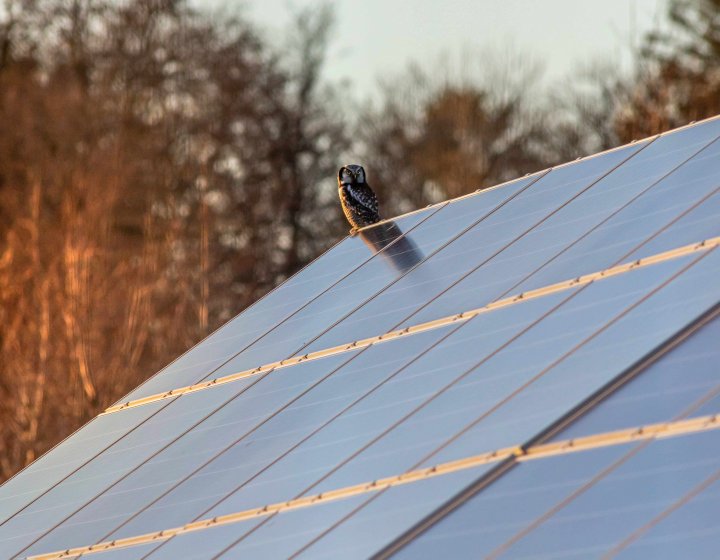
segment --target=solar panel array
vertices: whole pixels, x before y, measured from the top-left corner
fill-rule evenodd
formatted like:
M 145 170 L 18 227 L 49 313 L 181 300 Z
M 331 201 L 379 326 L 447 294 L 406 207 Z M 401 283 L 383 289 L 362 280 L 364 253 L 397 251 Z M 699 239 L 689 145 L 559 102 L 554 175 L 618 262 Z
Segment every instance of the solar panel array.
M 341 242 L 0 487 L 0 557 L 129 559 L 292 558 L 347 558 L 528 557 L 715 558 L 720 527 L 715 520 L 720 498 L 720 395 L 719 360 L 720 311 L 720 119 L 712 119 L 381 223 Z

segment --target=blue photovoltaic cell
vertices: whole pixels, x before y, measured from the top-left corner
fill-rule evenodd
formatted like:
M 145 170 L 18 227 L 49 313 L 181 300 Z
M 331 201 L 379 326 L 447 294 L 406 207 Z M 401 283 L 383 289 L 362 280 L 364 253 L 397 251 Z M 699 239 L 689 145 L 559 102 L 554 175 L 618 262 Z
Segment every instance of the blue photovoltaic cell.
M 720 469 L 720 430 L 674 437 L 653 442 L 603 477 L 540 525 L 507 549 L 504 558 L 536 558 L 539 550 L 547 558 L 561 558 L 572 560 L 600 557 L 702 482 Z M 697 558 L 693 545 L 682 557 Z M 714 516 L 717 511 L 711 509 L 712 504 L 706 504 L 705 515 Z
M 106 415 L 97 417 L 5 483 L 0 488 L 0 527 L 14 514 L 96 455 L 119 439 L 138 424 L 146 419 L 158 410 L 158 404 L 129 410 L 127 415 Z
M 720 483 L 716 479 L 712 484 L 701 488 L 702 483 L 698 485 L 700 492 L 679 508 L 671 512 L 666 510 L 667 515 L 660 519 L 656 516 L 656 522 L 634 540 L 618 551 L 615 557 L 621 560 L 627 560 L 651 558 L 655 560 L 673 560 L 690 557 L 694 560 L 716 560 L 718 553 L 718 542 L 720 542 L 720 526 L 717 521 L 717 513 L 720 509 Z M 719 476 L 720 472 L 716 471 L 711 478 Z
M 558 297 L 549 297 L 542 300 L 528 302 L 523 310 L 516 306 L 501 309 L 495 314 L 477 317 L 475 324 L 477 328 L 467 332 L 463 326 L 453 335 L 418 359 L 398 371 L 396 376 L 350 408 L 297 447 L 292 450 L 203 515 L 209 517 L 231 513 L 320 491 L 318 484 L 322 479 L 396 422 L 401 421 L 406 414 L 466 369 L 473 366 L 481 356 L 509 340 L 534 320 L 557 304 Z M 392 456 L 393 461 L 382 461 L 377 465 L 356 471 L 336 484 L 332 489 L 374 480 L 381 466 L 382 476 L 399 475 L 407 465 L 409 458 Z M 472 345 L 478 354 L 463 352 L 465 345 Z M 191 498 L 199 495 L 201 487 L 196 486 Z M 396 342 L 388 342 L 388 348 Z
M 601 471 L 626 455 L 633 448 L 628 444 L 619 445 L 524 462 L 512 468 L 506 473 L 430 527 L 392 557 L 401 559 L 483 558 L 571 494 L 590 481 Z
M 685 162 L 720 134 L 720 120 L 706 126 L 688 129 L 657 139 L 622 165 L 604 177 L 591 188 L 500 253 L 425 307 L 422 311 L 404 320 L 401 327 L 468 310 L 509 295 L 571 279 L 582 274 L 598 271 L 627 260 L 627 251 L 645 240 L 681 212 L 672 203 L 687 207 L 720 183 L 720 170 L 717 165 L 710 167 L 710 160 L 720 158 L 720 142 L 716 142 L 702 160 L 693 164 Z M 639 214 L 641 225 L 630 232 L 628 226 L 614 231 L 610 224 L 626 219 L 636 204 L 640 204 L 644 212 Z M 651 199 L 650 208 L 670 208 L 669 213 L 653 214 L 644 203 L 645 198 Z M 598 238 L 602 238 L 603 259 L 591 251 L 598 243 Z M 689 178 L 704 177 L 688 188 Z M 568 261 L 566 251 L 582 259 Z M 533 273 L 542 267 L 542 278 L 532 277 Z M 626 210 L 609 217 L 629 202 Z M 657 250 L 675 249 L 675 243 Z M 608 229 L 613 232 L 612 236 L 605 235 Z M 662 204 L 658 204 L 658 196 L 662 197 Z M 568 249 L 575 242 L 574 250 Z
M 720 319 L 716 318 L 667 353 L 630 381 L 553 437 L 551 441 L 570 439 L 599 433 L 700 415 L 702 406 L 709 395 L 720 394 L 720 347 L 716 344 L 720 339 Z M 720 413 L 720 408 L 716 408 L 709 414 Z M 718 401 L 711 401 L 716 407 Z
M 126 537 L 150 530 L 161 530 L 169 524 L 179 525 L 208 516 L 208 510 L 237 490 L 251 484 L 253 480 L 328 423 L 352 403 L 383 383 L 396 371 L 448 332 L 448 327 L 396 340 L 367 349 L 328 378 L 225 452 L 219 455 L 205 467 L 185 480 L 170 492 L 109 536 L 113 539 Z M 269 485 L 254 486 L 259 491 L 245 495 L 247 499 L 244 504 L 235 503 L 234 507 L 241 509 L 259 507 L 288 498 L 283 481 Z M 300 468 L 305 472 L 313 470 L 314 466 L 326 460 L 322 451 Z M 139 491 L 143 492 L 143 486 L 138 483 Z
M 528 461 L 515 468 L 432 526 L 397 554 L 397 558 L 438 558 L 441 552 L 452 557 L 478 557 L 499 553 L 499 558 L 561 558 L 574 559 L 599 558 L 720 468 L 720 431 L 712 430 L 633 445 L 625 444 Z M 705 515 L 712 516 L 711 507 L 705 507 Z M 626 453 L 634 448 L 636 453 Z
M 395 281 L 404 276 L 386 259 L 372 259 L 307 306 L 217 371 L 221 375 L 307 352 L 306 346 L 316 337 L 332 326 L 344 316 Z M 441 248 L 464 230 L 492 213 L 532 183 L 537 177 L 527 177 L 494 190 L 467 197 L 456 203 L 450 203 L 434 214 L 406 236 L 406 241 L 418 255 L 419 261 Z M 354 334 L 349 338 L 321 348 L 314 345 L 314 349 L 323 349 L 340 344 L 352 342 L 361 338 Z M 383 330 L 377 329 L 371 335 L 383 334 Z
M 359 235 L 343 240 L 291 278 L 241 313 L 126 396 L 121 401 L 135 399 L 174 388 L 192 384 L 209 375 L 213 370 L 297 311 L 301 309 L 352 271 L 367 261 L 381 260 L 363 241 Z M 435 207 L 398 218 L 396 224 L 401 231 L 408 232 L 441 207 Z
M 190 425 L 185 425 L 175 418 L 164 424 L 170 432 L 167 439 L 156 438 L 157 442 L 150 448 L 157 453 L 151 458 L 145 453 L 141 461 L 130 464 L 134 469 L 132 473 L 114 471 L 114 476 L 97 476 L 98 483 L 88 482 L 88 474 L 77 481 L 72 481 L 73 498 L 62 502 L 52 510 L 54 520 L 60 514 L 70 514 L 90 498 L 95 498 L 79 511 L 26 550 L 25 554 L 35 554 L 50 550 L 70 548 L 101 540 L 124 520 L 184 476 L 190 473 L 286 405 L 314 383 L 333 372 L 338 366 L 352 357 L 350 352 L 277 370 L 258 380 L 251 378 L 186 395 L 167 408 L 168 414 L 175 408 L 193 413 L 189 416 Z M 120 463 L 135 455 L 126 450 L 117 460 L 112 452 L 89 464 L 87 468 L 97 473 L 96 462 L 108 470 L 109 461 L 114 460 Z M 114 482 L 124 474 L 128 475 L 105 492 L 109 482 Z M 24 520 L 24 528 L 34 522 L 34 518 Z M 231 397 L 245 388 L 244 392 L 230 402 Z M 64 483 L 57 491 L 66 492 Z M 187 433 L 183 435 L 186 429 L 195 427 Z M 46 522 L 44 526 L 48 529 L 52 526 Z M 141 533 L 149 532 L 147 526 Z
M 498 408 L 488 420 L 474 421 L 465 426 L 461 435 L 429 460 L 428 464 L 456 459 L 472 453 L 480 444 L 493 436 L 491 425 L 503 426 L 503 433 L 514 436 L 516 444 L 524 444 L 538 434 L 543 427 L 548 427 L 572 411 L 575 406 L 600 390 L 640 359 L 663 343 L 680 329 L 689 324 L 720 299 L 720 284 L 713 281 L 720 266 L 720 251 L 715 250 L 704 254 L 693 266 L 610 325 L 599 330 L 598 334 L 553 366 L 549 373 L 544 375 L 505 405 Z M 658 283 L 664 276 L 661 268 L 647 267 L 646 274 L 656 271 Z M 626 279 L 630 282 L 638 277 L 629 272 Z M 708 285 L 706 290 L 693 289 L 698 285 Z
M 350 484 L 359 477 L 370 480 L 422 466 L 428 466 L 524 443 L 538 432 L 538 426 L 546 426 L 578 402 L 578 394 L 596 390 L 599 376 L 610 379 L 619 374 L 626 362 L 614 362 L 610 356 L 597 361 L 596 375 L 577 375 L 575 353 L 592 351 L 577 346 L 687 264 L 687 259 L 659 264 L 656 269 L 641 269 L 594 284 L 581 291 L 503 350 L 496 353 L 458 382 L 446 378 L 447 388 L 389 432 L 311 490 L 321 492 Z M 630 340 L 624 332 L 623 340 L 633 352 L 644 353 L 642 343 L 648 344 L 647 339 Z M 463 349 L 476 357 L 481 347 L 469 339 Z M 473 322 L 457 334 L 477 333 L 480 326 Z M 557 389 L 572 384 L 572 392 Z M 599 336 L 588 345 L 598 344 L 603 338 Z M 561 294 L 566 299 L 572 294 Z M 450 437 L 458 437 L 450 443 Z
M 716 194 L 720 185 L 720 167 L 716 164 L 720 156 L 720 141 L 715 141 L 706 148 L 586 236 L 575 241 L 566 249 L 550 260 L 520 284 L 512 288 L 513 294 L 537 288 L 575 276 L 598 271 L 611 266 L 651 255 L 720 235 L 720 197 Z
M 641 143 L 552 170 L 507 204 L 489 216 L 455 241 L 423 263 L 310 345 L 309 350 L 317 350 L 351 340 L 383 333 L 399 325 L 421 306 L 440 294 L 470 271 L 495 257 L 551 217 L 562 205 L 567 204 L 587 190 L 594 190 L 596 182 L 626 160 L 634 161 L 653 145 Z M 462 299 L 455 308 L 445 308 L 428 316 L 411 320 L 413 324 L 467 310 L 486 304 L 491 300 L 482 297 L 478 299 Z M 485 275 L 478 278 L 473 285 L 482 286 L 499 280 L 494 275 Z M 532 255 L 524 255 L 525 260 Z
M 146 406 L 162 409 L 110 447 L 34 502 L 0 528 L 0 557 L 9 557 L 22 550 L 33 541 L 97 495 L 161 449 L 218 407 L 233 395 L 223 391 L 224 387 L 217 390 L 207 390 L 187 395 L 165 407 L 168 402 L 157 402 Z M 248 384 L 253 380 L 242 380 L 235 388 Z

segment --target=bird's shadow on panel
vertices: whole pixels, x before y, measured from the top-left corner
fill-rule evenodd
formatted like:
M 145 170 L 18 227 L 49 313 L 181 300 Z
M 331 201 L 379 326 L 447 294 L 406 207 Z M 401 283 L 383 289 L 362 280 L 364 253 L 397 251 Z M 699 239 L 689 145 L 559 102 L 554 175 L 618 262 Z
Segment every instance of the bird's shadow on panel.
M 362 230 L 357 234 L 374 253 L 378 253 L 395 268 L 403 274 L 421 261 L 424 256 L 415 243 L 410 239 L 406 237 L 398 225 L 392 221 L 387 221 L 368 229 Z

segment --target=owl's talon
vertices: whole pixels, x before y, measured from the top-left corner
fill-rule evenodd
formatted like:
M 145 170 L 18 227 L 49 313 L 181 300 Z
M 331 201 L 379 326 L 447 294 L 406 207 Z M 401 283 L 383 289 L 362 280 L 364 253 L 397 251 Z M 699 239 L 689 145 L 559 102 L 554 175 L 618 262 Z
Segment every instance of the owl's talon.
M 359 229 L 355 227 L 353 227 L 349 232 L 349 236 L 352 237 L 353 237 L 358 234 Z

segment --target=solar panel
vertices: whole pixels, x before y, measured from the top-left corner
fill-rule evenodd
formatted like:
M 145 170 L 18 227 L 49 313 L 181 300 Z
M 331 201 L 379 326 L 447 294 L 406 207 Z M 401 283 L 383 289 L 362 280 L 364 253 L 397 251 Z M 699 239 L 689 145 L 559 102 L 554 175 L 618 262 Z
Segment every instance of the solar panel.
M 426 304 L 470 271 L 487 262 L 523 237 L 554 214 L 558 209 L 594 186 L 598 180 L 639 152 L 647 143 L 639 143 L 550 171 L 506 203 L 485 216 L 470 230 L 424 261 L 420 265 L 318 339 L 310 346 L 310 350 L 331 346 L 354 337 L 364 337 L 396 328 L 419 307 Z M 487 301 L 473 305 L 472 301 L 465 300 L 460 308 L 434 313 L 427 320 L 476 307 Z M 451 203 L 443 212 L 453 211 L 455 204 Z M 472 197 L 461 203 L 469 204 Z
M 686 161 L 720 135 L 720 122 L 701 131 L 689 129 L 670 136 L 657 139 L 563 206 L 507 248 L 503 249 L 457 284 L 425 306 L 422 310 L 404 321 L 403 325 L 461 311 L 488 301 L 547 285 L 578 275 L 613 266 L 631 259 L 628 254 L 678 213 L 671 205 L 677 200 L 665 199 L 662 204 L 671 207 L 671 218 L 645 211 L 640 216 L 641 227 L 636 227 L 632 237 L 625 227 L 608 236 L 606 230 L 621 208 L 629 210 L 656 190 L 666 193 L 668 183 L 685 184 L 688 176 L 680 171 L 691 162 Z M 718 173 L 716 168 L 714 175 L 708 170 L 708 181 L 696 186 L 697 190 L 717 187 Z M 571 246 L 580 258 L 568 262 L 561 258 Z M 683 189 L 680 202 L 692 198 L 693 190 Z M 679 246 L 676 242 L 664 247 L 656 247 L 654 254 Z M 599 242 L 603 245 L 603 259 L 593 250 Z M 720 143 L 716 142 L 712 157 L 717 157 Z M 542 274 L 542 279 L 535 279 L 538 269 Z M 697 170 L 694 166 L 690 173 L 697 177 Z M 678 146 L 680 137 L 688 142 Z M 553 175 L 552 171 L 545 179 L 550 180 Z
M 720 386 L 714 382 L 720 294 L 720 119 L 712 119 L 373 226 L 339 244 L 184 355 L 0 488 L 0 555 L 4 557 L 126 559 L 273 557 L 335 558 L 396 557 L 565 555 L 571 557 L 657 553 L 666 537 L 709 557 L 714 528 L 702 519 L 717 503 Z
M 538 431 L 537 426 L 548 426 L 573 410 L 576 405 L 602 389 L 623 371 L 624 367 L 641 359 L 674 333 L 679 326 L 684 326 L 697 318 L 707 307 L 720 299 L 720 287 L 702 294 L 705 298 L 692 293 L 692 287 L 709 281 L 720 265 L 720 251 L 716 251 L 672 279 L 683 268 L 667 270 L 667 276 L 648 281 L 655 286 L 645 293 L 639 292 L 631 303 L 617 313 L 610 299 L 606 302 L 612 316 L 606 321 L 602 318 L 593 332 L 588 333 L 579 344 L 568 353 L 557 357 L 547 371 L 543 370 L 536 380 L 490 417 L 491 423 L 477 422 L 463 428 L 465 432 L 432 459 L 442 461 L 457 457 L 493 433 L 491 427 L 495 423 L 507 434 L 517 435 L 516 443 L 524 444 Z M 628 283 L 639 279 L 627 274 Z M 677 321 L 674 327 L 670 326 L 672 321 Z
M 613 547 L 720 468 L 720 431 L 711 431 L 636 444 L 624 444 L 527 461 L 517 466 L 411 542 L 397 554 L 397 558 L 437 558 L 444 554 L 456 557 L 505 557 L 518 558 L 536 557 L 540 552 L 544 557 L 595 558 L 611 552 Z
M 221 375 L 270 361 L 280 353 L 283 358 L 305 352 L 319 350 L 361 338 L 356 332 L 352 338 L 339 339 L 333 344 L 322 345 L 313 341 L 359 307 L 366 305 L 367 301 L 410 274 L 413 269 L 400 273 L 385 259 L 375 259 L 370 261 L 273 331 L 217 371 Z M 440 250 L 474 224 L 493 212 L 533 184 L 538 177 L 532 175 L 481 196 L 469 196 L 460 203 L 446 205 L 405 236 L 409 246 L 417 253 L 420 261 Z M 368 336 L 379 333 L 372 331 Z
M 124 400 L 131 400 L 196 382 L 206 377 L 217 368 L 267 333 L 311 304 L 328 290 L 363 266 L 381 257 L 369 250 L 360 237 L 351 237 L 343 240 L 294 276 L 234 318 L 128 395 Z M 443 206 L 438 206 L 399 218 L 396 223 L 400 231 L 408 233 Z M 381 233 L 380 242 L 388 242 Z M 389 243 L 397 240 L 390 238 Z
M 469 498 L 460 506 L 419 536 L 412 540 L 396 554 L 396 558 L 438 558 L 445 554 L 454 557 L 484 557 L 549 510 L 565 497 L 576 491 L 602 469 L 621 458 L 631 447 L 629 443 L 583 452 L 548 457 L 542 460 L 528 461 L 509 469 L 496 481 Z
M 430 342 L 430 337 L 439 338 L 442 332 L 432 331 L 425 334 L 399 341 L 400 347 L 379 346 L 354 359 L 355 353 L 350 352 L 281 370 L 254 386 L 254 395 L 249 391 L 211 416 L 144 464 L 50 534 L 44 541 L 83 544 L 72 539 L 92 535 L 101 540 L 144 507 L 149 507 L 127 526 L 112 534 L 111 538 L 133 535 L 135 531 L 162 530 L 171 521 L 181 523 L 199 514 L 276 459 L 282 453 L 317 428 L 317 424 L 330 418 L 360 394 L 362 389 L 382 380 L 386 365 L 406 361 Z M 271 492 L 264 492 L 265 499 L 282 498 L 281 485 L 276 485 Z M 221 395 L 225 392 L 215 388 L 204 392 Z M 269 412 L 262 416 L 255 411 L 258 407 Z M 41 541 L 34 548 L 40 549 L 46 544 Z
M 72 473 L 90 459 L 111 445 L 131 429 L 151 416 L 159 408 L 158 404 L 129 410 L 127 415 L 104 415 L 98 416 L 60 444 L 41 457 L 3 485 L 0 494 L 0 509 L 3 513 L 1 520 L 3 524 L 13 515 L 20 511 L 39 496 Z
M 595 406 L 556 434 L 552 439 L 556 441 L 565 440 L 601 433 L 690 417 L 704 416 L 720 411 L 720 380 L 717 375 L 717 367 L 720 362 L 720 350 L 715 343 L 720 337 L 720 317 L 715 319 L 686 335 L 662 354 L 653 355 L 651 364 L 642 366 L 640 375 L 634 376 L 610 394 L 599 406 Z
M 683 496 L 720 469 L 720 432 L 713 430 L 706 432 L 659 440 L 637 446 L 620 459 L 599 473 L 578 494 L 566 497 L 567 503 L 557 504 L 556 509 L 515 534 L 502 545 L 504 555 L 520 558 L 534 554 L 541 545 L 546 554 L 579 558 L 609 553 L 635 530 L 662 512 Z
M 407 530 L 416 522 L 442 505 L 445 501 L 471 483 L 473 479 L 487 472 L 492 467 L 486 465 L 455 472 L 440 477 L 426 478 L 411 484 L 393 486 L 384 491 L 364 497 L 362 508 L 345 517 L 336 517 L 333 524 L 326 525 L 324 532 L 305 542 L 296 552 L 301 557 L 330 559 L 331 558 L 367 558 L 377 551 L 380 544 L 390 542 L 394 536 Z
M 308 540 L 320 533 L 324 527 L 337 517 L 348 514 L 360 501 L 360 497 L 334 502 L 321 507 L 304 510 L 290 511 L 273 519 L 265 526 L 258 528 L 260 521 L 256 520 L 243 521 L 234 525 L 220 526 L 203 531 L 184 533 L 159 546 L 150 557 L 156 560 L 181 558 L 194 559 L 210 558 L 225 551 L 227 557 L 274 558 L 287 558 Z
M 79 470 L 74 475 L 37 501 L 0 530 L 2 551 L 17 552 L 11 548 L 21 542 L 31 544 L 38 535 L 36 528 L 44 528 L 43 532 L 73 514 L 80 522 L 61 526 L 31 547 L 29 551 L 42 550 L 46 543 L 69 542 L 65 548 L 81 544 L 98 527 L 97 538 L 103 537 L 107 526 L 128 507 L 122 503 L 129 500 L 127 477 L 137 480 L 136 469 L 142 465 L 141 475 L 150 470 L 150 475 L 140 479 L 141 491 L 135 496 L 144 506 L 153 486 L 167 487 L 187 470 L 197 466 L 260 422 L 316 381 L 350 358 L 350 353 L 301 364 L 271 376 L 245 379 L 232 384 L 233 394 L 223 390 L 206 390 L 190 394 L 172 403 L 117 444 Z M 110 500 L 96 499 L 75 515 L 77 509 L 112 486 L 115 492 Z M 169 462 L 167 456 L 180 458 L 174 463 Z M 289 381 L 285 375 L 295 376 Z
M 720 486 L 717 472 L 697 485 L 680 499 L 648 521 L 613 549 L 614 557 L 626 560 L 630 558 L 651 558 L 664 559 L 681 558 L 691 550 L 692 558 L 709 560 L 717 556 L 718 528 L 715 514 L 720 504 Z

